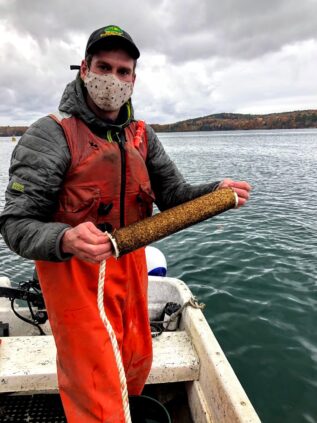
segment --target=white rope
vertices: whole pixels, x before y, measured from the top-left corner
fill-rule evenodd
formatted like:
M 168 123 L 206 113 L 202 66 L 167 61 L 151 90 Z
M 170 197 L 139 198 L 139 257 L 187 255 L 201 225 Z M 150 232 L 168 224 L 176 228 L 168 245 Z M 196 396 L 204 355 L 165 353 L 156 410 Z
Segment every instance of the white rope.
M 98 307 L 101 318 L 109 335 L 113 349 L 116 361 L 119 374 L 121 392 L 122 394 L 122 399 L 124 415 L 126 423 L 131 423 L 131 418 L 130 413 L 128 393 L 125 373 L 122 361 L 121 355 L 116 337 L 113 329 L 106 315 L 104 307 L 104 285 L 106 269 L 106 260 L 103 260 L 100 265 L 99 273 L 98 290 Z

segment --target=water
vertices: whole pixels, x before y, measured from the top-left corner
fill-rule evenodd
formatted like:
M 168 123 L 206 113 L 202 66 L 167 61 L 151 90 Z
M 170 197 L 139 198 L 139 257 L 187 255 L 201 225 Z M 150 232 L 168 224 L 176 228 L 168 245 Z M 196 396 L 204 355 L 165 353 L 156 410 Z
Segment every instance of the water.
M 207 305 L 205 315 L 244 388 L 263 422 L 272 423 L 282 423 L 317 422 L 317 336 L 316 332 L 317 312 L 317 184 L 316 174 L 317 152 L 317 130 L 289 130 L 285 131 L 250 131 L 195 133 L 159 134 L 161 141 L 188 181 L 194 184 L 223 179 L 227 177 L 249 181 L 253 187 L 252 197 L 247 206 L 239 210 L 233 210 L 206 222 L 194 226 L 157 243 L 168 259 L 168 275 L 183 279 L 197 296 Z M 0 244 L 1 274 L 8 276 L 16 282 L 31 275 L 32 264 L 10 253 L 1 239 Z M 0 187 L 0 204 L 3 205 L 9 158 L 14 145 L 9 138 L 1 140 Z

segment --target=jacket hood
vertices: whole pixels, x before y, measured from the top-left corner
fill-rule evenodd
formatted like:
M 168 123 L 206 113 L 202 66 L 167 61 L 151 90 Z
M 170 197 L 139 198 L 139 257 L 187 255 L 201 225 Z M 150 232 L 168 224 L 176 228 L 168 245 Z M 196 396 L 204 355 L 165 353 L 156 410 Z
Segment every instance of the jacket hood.
M 99 132 L 103 132 L 110 129 L 117 130 L 117 131 L 127 126 L 133 119 L 133 109 L 131 99 L 121 107 L 119 115 L 116 122 L 108 121 L 100 119 L 88 106 L 85 99 L 86 93 L 86 89 L 80 76 L 79 71 L 76 78 L 76 79 L 68 84 L 65 89 L 60 102 L 59 110 L 73 115 L 81 119 L 93 130 Z

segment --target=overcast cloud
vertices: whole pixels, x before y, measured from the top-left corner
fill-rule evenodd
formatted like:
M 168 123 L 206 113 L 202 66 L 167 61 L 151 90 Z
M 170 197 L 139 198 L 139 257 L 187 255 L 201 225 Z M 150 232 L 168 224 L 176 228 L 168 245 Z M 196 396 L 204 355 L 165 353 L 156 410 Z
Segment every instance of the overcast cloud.
M 28 124 L 45 114 L 56 110 L 65 85 L 75 77 L 75 72 L 69 70 L 69 64 L 80 64 L 88 37 L 93 30 L 108 24 L 119 25 L 129 32 L 141 51 L 133 100 L 137 117 L 152 123 L 166 123 L 221 112 L 262 113 L 317 108 L 316 76 L 317 60 L 317 0 L 149 0 L 76 0 L 71 1 L 15 0 L 0 0 L 0 125 L 19 125 Z

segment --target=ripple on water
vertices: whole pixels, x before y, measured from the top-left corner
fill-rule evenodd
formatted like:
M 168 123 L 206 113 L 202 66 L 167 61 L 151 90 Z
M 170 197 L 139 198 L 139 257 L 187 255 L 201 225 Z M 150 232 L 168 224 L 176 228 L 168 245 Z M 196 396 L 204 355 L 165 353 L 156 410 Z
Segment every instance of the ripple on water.
M 316 330 L 317 314 L 317 236 L 317 181 L 315 173 L 317 153 L 317 131 L 262 131 L 186 134 L 162 134 L 162 141 L 166 149 L 190 183 L 200 183 L 229 177 L 248 180 L 253 186 L 252 196 L 247 207 L 229 212 L 185 230 L 155 244 L 167 257 L 169 275 L 180 278 L 187 282 L 199 300 L 206 303 L 205 315 L 247 393 L 263 421 L 267 423 L 286 423 L 317 422 L 316 382 L 317 378 L 317 334 Z M 0 239 L 0 258 L 1 272 L 17 281 L 32 276 L 33 263 L 13 256 Z M 2 155 L 7 158 L 0 163 L 0 188 L 4 194 L 9 158 L 13 147 L 11 142 L 3 142 Z M 0 205 L 5 201 L 2 194 Z

